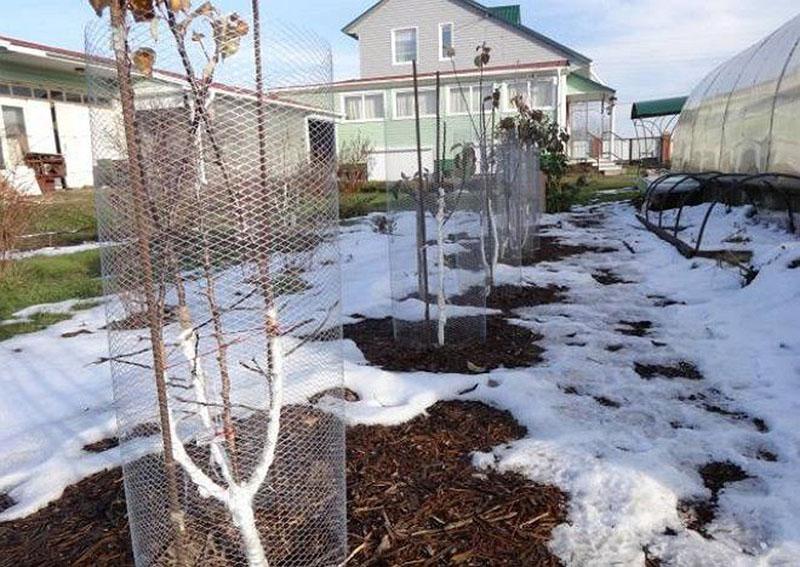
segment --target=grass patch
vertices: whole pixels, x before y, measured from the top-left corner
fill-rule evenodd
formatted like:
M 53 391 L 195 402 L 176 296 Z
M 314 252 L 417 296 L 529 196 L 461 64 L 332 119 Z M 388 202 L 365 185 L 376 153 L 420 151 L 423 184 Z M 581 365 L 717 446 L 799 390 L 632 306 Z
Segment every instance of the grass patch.
M 340 196 L 340 218 L 344 219 L 367 215 L 372 212 L 385 212 L 387 207 L 387 198 L 386 191 L 377 191 L 366 193 L 365 192 L 343 195 Z
M 0 341 L 4 341 L 18 335 L 37 332 L 42 330 L 54 324 L 72 318 L 72 313 L 38 313 L 31 316 L 28 320 L 17 322 L 4 324 L 0 324 Z
M 47 246 L 65 246 L 78 244 L 97 239 L 97 224 L 94 200 L 95 190 L 87 188 L 78 190 L 62 191 L 34 199 L 35 206 L 32 221 L 27 231 L 28 234 L 41 235 L 34 238 L 23 238 L 19 244 L 22 249 L 30 249 Z
M 56 256 L 38 256 L 15 261 L 9 272 L 0 282 L 0 321 L 10 318 L 13 313 L 29 306 L 64 301 L 72 299 L 90 299 L 102 295 L 102 288 L 100 278 L 100 255 L 97 249 L 79 253 Z

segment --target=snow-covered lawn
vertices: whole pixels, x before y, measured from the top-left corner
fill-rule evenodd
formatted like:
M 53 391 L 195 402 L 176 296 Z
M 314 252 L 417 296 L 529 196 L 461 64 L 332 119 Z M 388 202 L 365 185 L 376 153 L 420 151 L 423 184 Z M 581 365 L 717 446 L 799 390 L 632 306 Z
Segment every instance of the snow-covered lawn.
M 613 246 L 617 253 L 590 253 L 525 269 L 524 275 L 532 284 L 568 286 L 567 302 L 518 310 L 516 322 L 544 335 L 545 362 L 529 369 L 499 369 L 482 376 L 387 372 L 370 367 L 353 342 L 344 343 L 346 382 L 362 399 L 347 406 L 350 423 L 396 424 L 416 417 L 440 399 L 474 399 L 508 410 L 529 430 L 526 438 L 473 457 L 476 466 L 516 471 L 543 483 L 556 484 L 570 494 L 569 522 L 555 529 L 552 549 L 569 565 L 642 565 L 645 548 L 671 565 L 792 565 L 800 555 L 800 271 L 789 267 L 800 255 L 800 243 L 778 228 L 759 224 L 739 211 L 714 213 L 712 241 L 736 233 L 739 242 L 748 237 L 760 275 L 745 289 L 737 272 L 707 260 L 689 261 L 639 225 L 628 205 L 609 205 L 577 212 L 602 218 L 599 225 L 579 221 L 574 213 L 545 216 L 546 233 L 571 244 Z M 0 417 L 4 426 L 0 432 L 0 490 L 18 503 L 0 516 L 4 520 L 29 514 L 59 496 L 66 485 L 119 462 L 118 451 L 90 454 L 81 448 L 115 434 L 109 367 L 95 362 L 107 355 L 103 307 L 97 307 L 41 332 L 0 342 Z M 379 318 L 391 314 L 387 239 L 365 219 L 342 227 L 344 313 Z M 732 462 L 751 478 L 728 485 L 720 494 L 717 517 L 704 536 L 686 528 L 678 513 L 678 502 L 711 496 L 697 470 L 708 462 Z M 682 362 L 694 364 L 704 378 L 700 380 L 654 376 L 644 380 L 634 365 L 671 365 Z M 631 283 L 603 285 L 591 276 L 605 269 Z M 625 321 L 653 323 L 644 336 L 625 334 Z M 687 210 L 681 224 L 693 224 L 700 211 Z

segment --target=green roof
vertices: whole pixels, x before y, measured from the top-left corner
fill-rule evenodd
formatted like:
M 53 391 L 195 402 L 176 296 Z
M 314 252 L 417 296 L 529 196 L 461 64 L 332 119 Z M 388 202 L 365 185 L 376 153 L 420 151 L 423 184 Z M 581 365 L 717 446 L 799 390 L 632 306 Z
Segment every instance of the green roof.
M 514 25 L 521 25 L 521 12 L 520 5 L 505 5 L 503 6 L 487 7 L 489 12 L 496 17 Z
M 585 94 L 603 92 L 613 94 L 615 90 L 603 84 L 576 73 L 570 73 L 567 77 L 567 94 L 570 95 Z
M 663 99 L 653 100 L 637 102 L 632 105 L 631 119 L 641 119 L 680 114 L 688 98 L 689 97 L 674 97 Z

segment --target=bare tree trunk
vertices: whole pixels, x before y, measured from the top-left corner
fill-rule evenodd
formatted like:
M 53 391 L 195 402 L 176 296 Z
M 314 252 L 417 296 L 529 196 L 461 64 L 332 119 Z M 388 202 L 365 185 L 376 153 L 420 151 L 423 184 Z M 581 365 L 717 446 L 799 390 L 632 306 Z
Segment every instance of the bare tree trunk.
M 126 11 L 122 0 L 116 0 L 110 3 L 116 68 L 121 102 L 128 158 L 129 180 L 133 196 L 134 219 L 137 232 L 137 241 L 151 343 L 162 439 L 170 517 L 175 537 L 175 558 L 178 565 L 186 565 L 184 549 L 185 523 L 179 500 L 176 463 L 173 456 L 172 427 L 170 419 L 165 367 L 166 357 L 162 332 L 163 324 L 163 311 L 154 292 L 155 278 L 152 265 L 150 228 L 146 220 L 143 205 L 147 199 L 139 153 L 138 141 L 135 126 L 135 116 L 134 95 L 131 80 L 127 40 Z
M 426 323 L 430 321 L 429 290 L 427 255 L 427 241 L 425 215 L 424 192 L 424 182 L 422 160 L 418 78 L 416 60 L 412 60 L 415 113 L 416 145 L 418 172 L 417 209 L 417 244 L 418 274 L 420 281 L 419 293 L 424 304 Z M 429 331 L 426 325 L 426 333 Z

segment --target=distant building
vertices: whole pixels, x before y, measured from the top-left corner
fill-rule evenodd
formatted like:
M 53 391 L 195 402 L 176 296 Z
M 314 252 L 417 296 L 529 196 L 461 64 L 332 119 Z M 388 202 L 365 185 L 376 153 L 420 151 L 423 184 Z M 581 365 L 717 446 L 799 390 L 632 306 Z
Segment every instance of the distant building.
M 35 174 L 37 160 L 62 160 L 66 167 L 64 175 L 58 177 L 56 187 L 71 188 L 103 184 L 103 175 L 114 169 L 100 166 L 122 159 L 125 153 L 118 107 L 112 82 L 104 82 L 105 89 L 89 96 L 85 75 L 85 54 L 0 36 L 0 175 L 11 179 L 20 192 L 39 194 L 40 186 Z M 335 116 L 331 111 L 281 98 L 269 97 L 269 108 L 281 107 L 281 121 L 268 121 L 267 136 L 287 141 L 281 146 L 282 155 L 295 160 L 332 158 L 336 151 L 331 143 Z M 147 130 L 148 124 L 161 115 L 184 105 L 183 97 L 175 95 L 188 88 L 187 83 L 175 74 L 156 71 L 152 80 L 136 79 L 136 88 L 153 89 L 154 107 L 137 109 L 137 122 L 142 130 Z M 255 105 L 255 93 L 216 83 L 212 88 L 214 107 L 223 112 Z M 116 131 L 96 138 L 93 155 L 90 122 L 92 118 Z M 235 146 L 242 132 L 226 131 L 220 134 L 221 143 Z M 94 59 L 93 67 L 108 68 L 109 77 L 114 76 L 111 60 Z
M 334 82 L 335 108 L 343 117 L 336 126 L 340 149 L 358 137 L 369 139 L 375 151 L 370 164 L 370 177 L 376 179 L 397 179 L 402 175 L 416 172 L 416 145 L 411 68 L 413 59 L 417 61 L 419 75 L 424 167 L 433 169 L 436 101 L 433 88 L 437 71 L 441 72 L 441 115 L 446 119 L 448 130 L 447 145 L 475 140 L 469 114 L 477 115 L 482 100 L 496 88 L 501 92 L 500 112 L 503 117 L 515 113 L 511 99 L 521 94 L 530 105 L 547 113 L 573 136 L 569 151 L 574 159 L 589 159 L 593 148 L 612 130 L 615 90 L 596 79 L 590 58 L 523 25 L 519 6 L 486 7 L 472 0 L 381 0 L 344 27 L 343 32 L 359 41 L 360 78 Z M 485 43 L 491 47 L 491 61 L 485 69 L 484 93 L 478 91 L 478 71 L 473 63 L 477 46 Z

